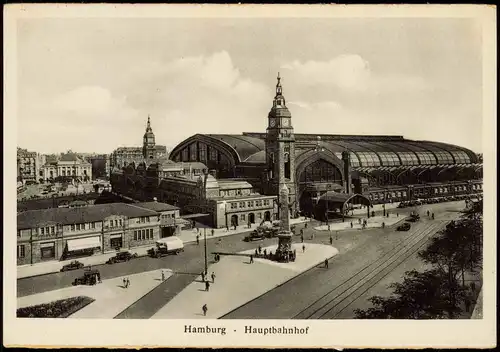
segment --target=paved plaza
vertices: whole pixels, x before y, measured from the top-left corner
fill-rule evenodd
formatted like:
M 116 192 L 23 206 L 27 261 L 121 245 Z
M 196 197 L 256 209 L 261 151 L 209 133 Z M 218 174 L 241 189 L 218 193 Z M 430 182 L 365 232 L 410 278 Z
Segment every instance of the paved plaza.
M 209 292 L 205 291 L 205 285 L 199 277 L 176 296 L 154 315 L 152 319 L 183 319 L 218 318 L 222 316 L 282 284 L 313 267 L 323 264 L 324 260 L 338 254 L 338 250 L 332 246 L 317 244 L 306 243 L 304 253 L 302 249 L 302 244 L 294 244 L 293 249 L 297 250 L 297 258 L 295 262 L 287 263 L 278 263 L 258 258 L 251 264 L 248 256 L 223 256 L 219 262 L 208 267 L 209 277 L 213 271 L 216 275 L 215 282 L 210 284 Z M 262 248 L 268 251 L 276 252 L 277 244 Z M 202 307 L 206 303 L 208 310 L 206 316 L 203 315 Z M 245 254 L 254 254 L 254 250 L 248 250 L 240 253 Z
M 95 301 L 68 317 L 71 318 L 89 318 L 112 319 L 124 310 L 156 287 L 162 283 L 162 270 L 154 270 L 149 272 L 119 277 L 102 281 L 102 283 L 92 286 L 82 285 L 69 287 L 61 289 L 23 297 L 17 299 L 17 304 L 18 308 L 47 303 L 58 300 L 78 296 L 87 296 L 95 299 Z M 123 279 L 127 277 L 130 281 L 130 286 L 127 288 L 123 287 Z M 172 274 L 170 270 L 163 269 L 166 281 Z

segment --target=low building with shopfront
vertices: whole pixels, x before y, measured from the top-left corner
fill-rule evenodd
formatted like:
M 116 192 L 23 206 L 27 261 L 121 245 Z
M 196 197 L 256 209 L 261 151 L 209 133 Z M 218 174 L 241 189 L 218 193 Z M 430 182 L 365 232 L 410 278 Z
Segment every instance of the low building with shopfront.
M 178 215 L 178 209 L 168 205 L 157 205 L 155 210 L 149 203 L 142 204 L 113 203 L 74 208 L 55 208 L 20 212 L 17 216 L 17 265 L 34 264 L 41 262 L 53 260 L 60 260 L 102 253 L 152 244 L 158 239 L 169 234 L 177 234 L 177 229 L 175 220 Z M 168 216 L 172 219 L 169 223 L 162 221 L 162 216 Z M 167 227 L 172 230 L 163 230 Z

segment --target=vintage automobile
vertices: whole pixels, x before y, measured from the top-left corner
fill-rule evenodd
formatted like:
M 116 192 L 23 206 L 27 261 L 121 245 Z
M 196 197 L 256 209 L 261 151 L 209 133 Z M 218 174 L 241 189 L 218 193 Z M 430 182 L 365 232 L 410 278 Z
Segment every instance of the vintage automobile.
M 94 269 L 88 269 L 90 270 L 85 270 L 83 276 L 75 278 L 75 279 L 72 284 L 73 286 L 82 285 L 94 285 L 100 281 L 100 273 L 98 270 Z
M 418 213 L 412 212 L 406 220 L 407 221 L 411 222 L 415 222 L 419 220 L 420 220 L 420 215 Z
M 124 252 L 119 252 L 113 257 L 109 258 L 106 264 L 112 264 L 117 263 L 124 262 L 128 261 L 137 257 L 137 254 L 133 254 L 127 251 L 122 251 Z
M 244 241 L 247 242 L 262 240 L 266 237 L 264 231 L 260 230 L 254 230 L 249 234 L 244 237 Z
M 74 260 L 69 263 L 63 266 L 60 270 L 61 272 L 75 270 L 80 269 L 84 267 L 84 264 L 76 260 Z
M 410 230 L 411 226 L 410 223 L 405 222 L 405 223 L 397 227 L 397 231 L 406 231 Z
M 156 241 L 156 246 L 148 250 L 147 252 L 150 257 L 157 258 L 170 254 L 174 254 L 176 255 L 183 251 L 184 251 L 184 245 L 183 241 L 179 238 L 175 236 L 169 236 Z

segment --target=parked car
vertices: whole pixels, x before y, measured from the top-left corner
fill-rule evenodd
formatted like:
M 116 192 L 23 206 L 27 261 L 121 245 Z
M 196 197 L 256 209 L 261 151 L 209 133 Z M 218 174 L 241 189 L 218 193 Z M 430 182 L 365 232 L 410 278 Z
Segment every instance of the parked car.
M 137 257 L 137 254 L 133 254 L 127 251 L 123 251 L 125 252 L 118 252 L 115 256 L 110 258 L 106 263 L 109 264 L 124 262 L 128 261 Z
M 184 250 L 184 244 L 181 239 L 175 236 L 169 236 L 156 241 L 156 246 L 148 250 L 148 255 L 154 258 L 158 258 L 170 254 L 178 254 Z
M 406 231 L 410 230 L 411 226 L 411 224 L 407 222 L 405 222 L 405 223 L 397 227 L 397 231 Z
M 74 260 L 67 264 L 62 267 L 60 271 L 62 272 L 67 271 L 75 270 L 80 269 L 84 267 L 84 264 L 76 260 Z
M 72 283 L 73 286 L 80 285 L 94 285 L 100 281 L 100 273 L 98 270 L 92 269 L 90 270 L 86 270 L 83 275 L 83 276 L 75 278 L 75 279 Z

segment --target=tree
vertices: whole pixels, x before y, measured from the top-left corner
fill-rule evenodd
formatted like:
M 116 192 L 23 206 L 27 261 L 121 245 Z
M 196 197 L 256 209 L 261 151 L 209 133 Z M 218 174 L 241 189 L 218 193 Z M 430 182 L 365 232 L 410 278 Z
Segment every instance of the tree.
M 441 319 L 447 317 L 457 317 L 461 312 L 461 308 L 459 307 L 458 300 L 452 300 L 446 293 L 450 291 L 455 291 L 460 298 L 465 297 L 465 290 L 455 281 L 451 281 L 452 287 L 448 287 L 449 282 L 446 278 L 446 273 L 439 269 L 433 269 L 424 272 L 410 271 L 406 273 L 403 282 L 390 285 L 394 290 L 393 294 L 389 297 L 374 296 L 370 300 L 374 307 L 366 310 L 355 310 L 355 317 L 358 319 Z

